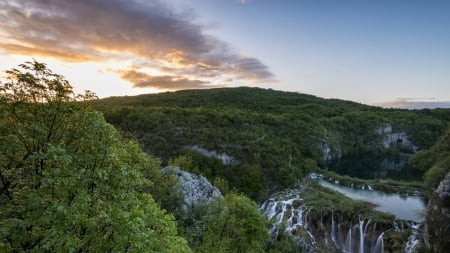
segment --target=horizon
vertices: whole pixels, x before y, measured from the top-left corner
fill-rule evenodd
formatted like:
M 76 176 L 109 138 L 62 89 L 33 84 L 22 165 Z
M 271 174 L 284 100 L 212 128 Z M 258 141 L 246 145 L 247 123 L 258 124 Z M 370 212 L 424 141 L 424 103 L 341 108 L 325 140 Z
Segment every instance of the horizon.
M 369 1 L 362 3 L 355 0 L 337 3 L 332 1 L 287 1 L 282 4 L 265 0 L 233 0 L 211 1 L 201 0 L 185 1 L 181 0 L 157 1 L 59 1 L 55 0 L 26 2 L 8 0 L 0 4 L 0 33 L 4 39 L 0 44 L 0 68 L 3 72 L 33 58 L 48 65 L 53 72 L 63 75 L 74 86 L 76 93 L 91 90 L 100 97 L 125 96 L 181 90 L 247 86 L 313 95 L 318 97 L 338 99 L 387 108 L 417 109 L 426 108 L 450 108 L 450 37 L 447 29 L 450 24 L 450 1 Z
M 253 88 L 267 90 L 277 92 L 295 93 L 301 95 L 312 96 L 320 99 L 329 100 L 338 100 L 342 101 L 362 104 L 367 106 L 378 107 L 386 109 L 400 109 L 411 110 L 434 109 L 450 109 L 449 105 L 445 102 L 435 102 L 413 101 L 407 101 L 399 100 L 399 102 L 395 101 L 392 103 L 395 105 L 383 104 L 379 105 L 375 104 L 365 104 L 360 102 L 338 98 L 331 97 L 327 98 L 322 97 L 311 94 L 294 91 L 289 91 L 271 88 L 267 88 L 252 86 L 238 86 L 234 87 L 224 87 L 208 88 L 190 89 L 186 89 L 167 91 L 159 91 L 152 93 L 143 93 L 132 95 L 116 95 L 105 97 L 98 98 L 101 100 L 102 99 L 114 98 L 138 96 L 155 95 L 167 93 L 173 93 L 185 91 L 201 91 L 213 89 L 228 89 L 249 88 Z

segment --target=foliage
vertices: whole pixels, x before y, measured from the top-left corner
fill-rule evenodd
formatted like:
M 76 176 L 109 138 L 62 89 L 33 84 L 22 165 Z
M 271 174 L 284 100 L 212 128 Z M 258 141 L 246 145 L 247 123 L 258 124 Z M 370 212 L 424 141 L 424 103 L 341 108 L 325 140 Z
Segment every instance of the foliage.
M 135 143 L 121 139 L 114 128 L 105 122 L 102 116 L 86 107 L 80 108 L 71 102 L 78 100 L 90 100 L 96 96 L 89 92 L 82 96 L 75 96 L 70 85 L 62 76 L 54 74 L 43 64 L 35 61 L 20 65 L 21 69 L 8 70 L 9 80 L 0 86 L 0 111 L 1 115 L 0 130 L 0 251 L 63 252 L 190 252 L 184 239 L 178 236 L 173 218 L 162 211 L 149 194 L 142 192 L 151 182 L 143 177 L 143 171 L 154 166 L 154 161 L 141 151 L 140 147 Z
M 189 171 L 201 174 L 213 182 L 218 177 L 226 181 L 229 188 L 239 191 L 256 200 L 264 199 L 270 193 L 293 185 L 319 166 L 325 164 L 324 151 L 325 143 L 331 150 L 332 158 L 356 154 L 368 154 L 372 156 L 379 156 L 393 151 L 383 147 L 383 135 L 379 133 L 380 127 L 390 124 L 395 132 L 405 132 L 413 143 L 423 149 L 430 148 L 443 133 L 447 124 L 450 120 L 450 109 L 422 110 L 409 110 L 385 109 L 334 99 L 325 99 L 303 94 L 245 87 L 202 90 L 191 90 L 125 97 L 111 97 L 94 102 L 92 106 L 103 112 L 107 121 L 119 128 L 126 135 L 137 139 L 148 153 L 161 158 L 163 164 L 173 161 L 178 157 L 183 156 L 192 160 L 194 165 Z M 227 165 L 220 164 L 217 159 L 203 158 L 198 154 L 185 149 L 194 145 L 233 157 L 235 162 Z M 418 170 L 411 174 L 422 176 L 424 171 Z
M 222 199 L 217 199 L 209 203 L 199 203 L 191 208 L 188 214 L 179 218 L 178 223 L 180 232 L 183 236 L 188 242 L 191 248 L 195 249 L 201 247 L 204 241 L 204 237 L 209 224 L 213 223 L 215 215 L 219 215 L 224 207 L 224 203 Z
M 264 252 L 265 247 L 265 243 L 268 238 L 268 232 L 265 226 L 265 220 L 254 202 L 245 196 L 239 194 L 231 193 L 225 196 L 222 211 L 216 213 L 207 228 L 203 238 L 203 242 L 196 250 L 199 252 Z
M 317 172 L 321 174 L 326 181 L 333 182 L 338 181 L 340 185 L 349 186 L 347 187 L 367 188 L 370 186 L 373 190 L 377 190 L 389 193 L 395 193 L 415 195 L 424 193 L 424 184 L 419 181 L 406 181 L 387 179 L 382 179 L 378 178 L 369 180 L 352 177 L 344 175 L 340 175 L 333 171 L 317 170 Z
M 450 170 L 450 125 L 445 133 L 435 145 L 428 150 L 421 151 L 413 156 L 410 161 L 411 165 L 415 167 L 420 170 L 425 171 L 424 178 L 424 182 L 429 194 L 431 194 L 431 191 L 437 187 L 439 183 L 445 176 Z
M 395 219 L 394 215 L 384 213 L 373 210 L 373 206 L 365 202 L 361 201 L 353 200 L 334 190 L 323 187 L 317 181 L 307 179 L 302 182 L 302 194 L 301 194 L 306 206 L 308 206 L 310 213 L 308 217 L 312 219 L 320 219 L 321 212 L 330 214 L 334 210 L 334 214 L 338 214 L 347 217 L 353 217 L 355 223 L 359 219 L 370 219 L 374 222 L 389 223 Z M 357 213 L 359 217 L 355 215 Z
M 290 233 L 286 231 L 284 225 L 282 224 L 278 230 L 278 235 L 270 240 L 267 247 L 266 252 L 273 253 L 300 253 L 302 252 L 302 248 L 300 247 L 298 243 L 295 239 Z
M 413 157 L 412 164 L 426 171 L 424 175 L 424 183 L 426 187 L 429 199 L 428 208 L 426 216 L 427 227 L 427 231 L 429 238 L 429 243 L 433 252 L 447 252 L 450 246 L 450 240 L 448 235 L 450 231 L 449 227 L 450 221 L 448 213 L 450 209 L 450 200 L 448 196 L 448 192 L 444 193 L 435 191 L 436 189 L 443 180 L 447 180 L 447 184 L 450 177 L 450 125 L 446 132 L 438 142 L 429 150 L 420 152 Z M 446 191 L 445 187 L 441 190 Z

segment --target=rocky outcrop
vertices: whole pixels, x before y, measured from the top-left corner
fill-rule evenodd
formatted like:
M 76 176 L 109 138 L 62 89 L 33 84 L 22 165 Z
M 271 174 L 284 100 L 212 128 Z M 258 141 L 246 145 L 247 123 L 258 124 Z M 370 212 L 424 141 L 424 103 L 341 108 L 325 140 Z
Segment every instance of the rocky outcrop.
M 377 130 L 378 134 L 383 135 L 383 144 L 384 148 L 394 147 L 399 149 L 410 153 L 414 153 L 419 150 L 419 147 L 415 146 L 409 139 L 406 133 L 404 132 L 394 132 L 391 125 L 389 124 L 385 124 L 387 125 L 380 126 Z
M 427 222 L 427 237 L 428 245 L 432 250 L 434 252 L 447 252 L 446 250 L 450 249 L 450 173 L 448 173 L 444 179 L 440 183 L 436 190 L 434 192 L 428 204 L 428 211 L 426 220 Z
M 184 198 L 182 209 L 185 212 L 187 212 L 198 204 L 202 202 L 203 203 L 208 203 L 215 199 L 219 197 L 221 198 L 223 197 L 220 191 L 208 181 L 205 177 L 184 171 L 177 167 L 170 166 L 165 168 L 160 172 L 165 175 L 175 175 L 178 180 L 178 185 L 182 194 Z
M 435 191 L 435 194 L 442 200 L 448 204 L 449 204 L 450 198 L 450 173 L 448 173 L 446 177 L 440 183 L 438 187 Z

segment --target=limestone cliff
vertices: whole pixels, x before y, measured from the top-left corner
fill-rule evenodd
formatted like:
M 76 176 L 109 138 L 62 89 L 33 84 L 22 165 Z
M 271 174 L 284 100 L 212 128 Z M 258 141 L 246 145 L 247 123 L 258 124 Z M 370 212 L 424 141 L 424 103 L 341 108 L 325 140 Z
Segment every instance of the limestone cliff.
M 185 212 L 192 208 L 196 205 L 201 202 L 208 203 L 215 199 L 219 197 L 223 197 L 220 191 L 208 181 L 205 177 L 184 171 L 177 167 L 173 167 L 169 166 L 169 167 L 164 168 L 161 172 L 166 175 L 174 175 L 177 177 L 180 189 L 182 194 L 184 198 L 183 206 L 182 208 Z

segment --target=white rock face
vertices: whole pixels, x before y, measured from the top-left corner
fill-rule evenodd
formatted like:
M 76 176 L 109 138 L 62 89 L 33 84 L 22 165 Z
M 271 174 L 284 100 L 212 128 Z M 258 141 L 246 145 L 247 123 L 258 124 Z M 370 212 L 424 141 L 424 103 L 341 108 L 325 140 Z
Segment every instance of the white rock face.
M 383 145 L 385 148 L 389 148 L 390 146 L 401 147 L 410 150 L 411 152 L 415 152 L 420 148 L 412 144 L 405 132 L 393 132 L 392 127 L 389 123 L 385 125 L 381 126 L 376 130 L 379 134 L 384 136 Z
M 162 173 L 166 175 L 174 175 L 177 177 L 181 191 L 184 197 L 184 203 L 183 210 L 186 211 L 190 209 L 201 202 L 208 203 L 215 199 L 219 197 L 221 198 L 223 197 L 220 191 L 214 186 L 203 176 L 197 175 L 184 171 L 177 167 L 173 167 L 169 166 L 161 170 Z
M 450 199 L 450 173 L 448 173 L 445 178 L 441 181 L 435 192 L 439 197 L 439 198 L 443 199 L 447 198 Z
M 215 152 L 217 151 L 210 151 L 199 146 L 195 145 L 193 146 L 191 146 L 190 149 L 198 152 L 202 154 L 207 157 L 213 157 L 218 159 L 221 160 L 224 165 L 229 165 L 236 162 L 234 158 L 226 154 Z

